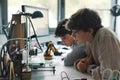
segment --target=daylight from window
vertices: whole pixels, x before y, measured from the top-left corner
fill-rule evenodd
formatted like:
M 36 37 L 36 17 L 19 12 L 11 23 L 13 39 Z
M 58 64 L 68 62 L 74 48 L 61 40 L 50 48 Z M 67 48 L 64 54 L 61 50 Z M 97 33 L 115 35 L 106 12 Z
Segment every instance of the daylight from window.
M 65 17 L 68 18 L 79 9 L 82 8 L 90 8 L 96 10 L 99 14 L 102 20 L 102 25 L 103 23 L 104 27 L 108 27 L 111 28 L 110 24 L 111 26 L 111 13 L 110 15 L 111 1 L 113 0 L 86 0 L 88 1 L 84 0 L 64 0 L 66 1 L 65 4 L 66 2 L 65 8 L 66 6 L 65 13 Z
M 12 14 L 15 14 L 21 12 L 19 11 L 23 11 L 21 9 L 21 5 L 29 5 L 38 7 L 43 8 L 47 8 L 49 11 L 49 27 L 52 27 L 50 28 L 55 27 L 56 27 L 57 23 L 57 0 L 52 1 L 50 0 L 8 0 L 8 21 L 10 21 L 12 17 Z

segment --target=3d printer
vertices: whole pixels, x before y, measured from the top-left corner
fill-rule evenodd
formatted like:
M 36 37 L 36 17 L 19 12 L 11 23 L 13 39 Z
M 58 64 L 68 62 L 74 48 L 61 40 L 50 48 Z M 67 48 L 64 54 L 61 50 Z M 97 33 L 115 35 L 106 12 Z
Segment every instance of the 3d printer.
M 43 17 L 43 16 L 41 13 L 39 17 L 38 15 L 39 11 L 36 11 L 32 14 L 22 13 L 16 14 L 14 14 L 13 13 L 12 18 L 10 22 L 10 27 L 8 33 L 7 35 L 6 33 L 7 41 L 4 45 L 3 45 L 1 50 L 0 53 L 0 77 L 4 78 L 2 79 L 5 80 L 12 80 L 17 78 L 21 80 L 25 79 L 24 78 L 24 72 L 26 72 L 28 73 L 25 73 L 25 77 L 27 74 L 31 74 L 31 72 L 27 70 L 28 64 L 28 60 L 26 65 L 25 68 L 26 66 L 26 71 L 23 71 L 24 65 L 23 67 L 22 59 L 23 55 L 22 51 L 25 49 L 29 50 L 30 40 L 32 38 L 27 38 L 26 34 L 27 32 L 26 28 L 25 27 L 25 22 L 22 21 L 22 18 L 25 18 L 21 16 L 25 16 L 28 19 L 32 26 L 34 32 L 34 26 L 33 28 L 32 22 L 30 18 L 31 15 L 32 18 Z M 29 76 L 28 75 L 27 80 L 30 80 L 31 76 Z M 41 51 L 42 51 L 41 47 L 42 46 L 38 45 Z M 36 36 L 35 36 L 37 43 L 38 41 L 38 40 Z M 35 31 L 34 34 L 35 35 L 36 35 Z M 27 55 L 27 57 L 26 60 L 28 57 Z M 3 29 L 4 31 L 4 28 Z

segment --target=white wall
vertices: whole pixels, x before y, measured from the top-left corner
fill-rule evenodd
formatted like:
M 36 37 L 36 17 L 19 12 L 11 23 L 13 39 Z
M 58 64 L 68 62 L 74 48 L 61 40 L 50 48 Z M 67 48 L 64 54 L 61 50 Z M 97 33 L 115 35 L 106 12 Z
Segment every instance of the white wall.
M 55 44 L 57 44 L 57 41 L 60 41 L 60 38 L 55 38 L 54 35 L 50 35 L 48 36 L 42 37 L 38 37 L 38 39 L 39 43 L 43 43 L 46 42 L 51 41 Z M 35 39 L 34 40 L 35 42 Z

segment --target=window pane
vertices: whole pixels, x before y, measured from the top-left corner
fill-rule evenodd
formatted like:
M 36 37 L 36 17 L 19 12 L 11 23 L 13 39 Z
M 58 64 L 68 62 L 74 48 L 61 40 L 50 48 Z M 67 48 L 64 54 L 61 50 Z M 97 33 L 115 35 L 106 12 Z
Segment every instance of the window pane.
M 65 4 L 66 2 L 65 9 L 65 18 L 68 18 L 79 9 L 82 8 L 86 7 L 89 8 L 96 10 L 97 10 L 102 20 L 102 23 L 104 27 L 111 27 L 110 24 L 111 26 L 110 22 L 111 24 L 111 16 L 110 12 L 111 4 L 111 0 L 86 0 L 88 1 L 84 0 L 64 0 L 66 1 Z
M 18 12 L 18 10 L 21 11 L 21 5 L 29 5 L 43 8 L 47 8 L 49 11 L 49 27 L 52 28 L 56 27 L 57 23 L 57 0 L 52 1 L 50 0 L 8 0 L 8 18 L 9 22 L 12 17 L 12 14 L 14 14 Z
M 120 15 L 116 17 L 116 21 L 117 22 L 113 24 L 115 25 L 116 24 L 116 31 L 117 35 L 120 41 Z M 118 0 L 118 4 L 120 5 L 120 0 Z M 114 23 L 115 22 L 115 17 L 114 15 Z

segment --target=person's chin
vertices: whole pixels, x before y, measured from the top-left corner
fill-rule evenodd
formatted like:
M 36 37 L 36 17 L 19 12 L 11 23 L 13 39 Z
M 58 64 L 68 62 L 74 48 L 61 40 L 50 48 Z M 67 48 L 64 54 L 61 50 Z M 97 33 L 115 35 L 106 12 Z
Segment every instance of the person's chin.
M 77 41 L 78 44 L 84 43 L 85 42 Z
M 67 45 L 67 47 L 73 46 L 71 45 Z
M 82 43 L 80 41 L 76 40 L 77 43 Z

